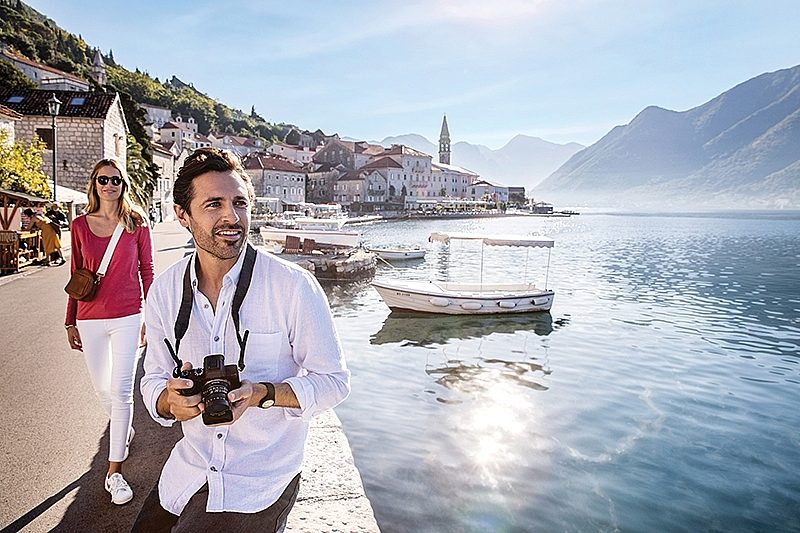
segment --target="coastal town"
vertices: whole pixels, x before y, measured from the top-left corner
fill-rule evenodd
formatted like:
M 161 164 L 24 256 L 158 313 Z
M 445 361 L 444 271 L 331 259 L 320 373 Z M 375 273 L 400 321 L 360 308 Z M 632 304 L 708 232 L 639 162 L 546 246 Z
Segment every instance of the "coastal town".
M 254 184 L 257 214 L 273 214 L 304 209 L 306 204 L 336 204 L 352 215 L 482 211 L 517 206 L 541 213 L 552 212 L 552 206 L 544 202 L 531 203 L 524 188 L 499 184 L 451 161 L 451 138 L 446 116 L 442 118 L 437 158 L 400 143 L 386 147 L 366 141 L 341 139 L 338 134 L 328 135 L 319 130 L 312 132 L 290 127 L 281 142 L 214 131 L 201 132 L 193 115 L 184 116 L 168 108 L 140 103 L 158 177 L 147 207 L 154 222 L 173 220 L 171 188 L 183 161 L 196 149 L 211 146 L 232 151 L 240 157 Z M 45 142 L 42 171 L 54 186 L 54 200 L 66 203 L 72 216 L 80 206 L 86 177 L 97 158 L 112 157 L 126 163 L 126 140 L 130 133 L 131 117 L 126 116 L 119 94 L 97 90 L 106 84 L 106 68 L 100 51 L 95 51 L 91 82 L 27 58 L 4 45 L 0 54 L 0 59 L 12 64 L 38 84 L 36 89 L 0 88 L 0 128 L 7 132 L 6 142 L 29 142 L 36 136 Z M 54 116 L 48 105 L 57 99 L 59 111 Z

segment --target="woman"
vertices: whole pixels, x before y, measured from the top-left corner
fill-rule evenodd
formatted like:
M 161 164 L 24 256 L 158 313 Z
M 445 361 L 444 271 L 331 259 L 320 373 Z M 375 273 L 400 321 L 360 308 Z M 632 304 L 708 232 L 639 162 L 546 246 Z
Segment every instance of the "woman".
M 89 201 L 86 214 L 76 217 L 72 224 L 71 239 L 71 270 L 82 268 L 97 271 L 112 235 L 118 224 L 124 227 L 105 275 L 101 280 L 95 296 L 91 301 L 78 301 L 72 298 L 68 301 L 65 325 L 70 348 L 83 352 L 92 382 L 100 402 L 110 418 L 110 437 L 109 466 L 104 485 L 115 504 L 124 504 L 132 499 L 134 493 L 122 475 L 122 466 L 128 454 L 128 446 L 134 434 L 132 426 L 133 410 L 133 385 L 137 364 L 138 339 L 143 343 L 144 331 L 141 319 L 142 297 L 146 297 L 153 279 L 153 255 L 151 235 L 143 210 L 133 204 L 129 194 L 129 183 L 122 166 L 114 159 L 102 159 L 93 169 L 87 191 Z
M 46 256 L 44 264 L 49 267 L 51 259 L 56 261 L 56 265 L 60 266 L 65 263 L 61 250 L 60 236 L 53 226 L 48 218 L 43 215 L 36 213 L 31 209 L 27 208 L 22 212 L 30 219 L 29 230 L 38 228 L 42 233 L 42 239 Z

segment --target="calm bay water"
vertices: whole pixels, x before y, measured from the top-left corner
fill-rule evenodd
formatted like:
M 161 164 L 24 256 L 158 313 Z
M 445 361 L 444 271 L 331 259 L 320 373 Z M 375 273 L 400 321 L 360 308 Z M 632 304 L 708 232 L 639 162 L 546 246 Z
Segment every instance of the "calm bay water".
M 461 242 L 449 251 L 426 242 L 431 230 L 540 234 L 555 237 L 548 286 L 557 292 L 551 313 L 498 317 L 456 317 L 391 314 L 368 283 L 326 287 L 353 376 L 353 395 L 337 409 L 383 532 L 630 531 L 800 531 L 800 213 L 731 213 L 718 215 L 649 216 L 586 214 L 570 218 L 509 218 L 385 223 L 362 228 L 369 244 L 419 244 L 430 248 L 426 258 L 394 270 L 380 267 L 377 276 L 479 279 L 480 248 Z M 543 280 L 547 251 L 485 248 L 483 280 Z

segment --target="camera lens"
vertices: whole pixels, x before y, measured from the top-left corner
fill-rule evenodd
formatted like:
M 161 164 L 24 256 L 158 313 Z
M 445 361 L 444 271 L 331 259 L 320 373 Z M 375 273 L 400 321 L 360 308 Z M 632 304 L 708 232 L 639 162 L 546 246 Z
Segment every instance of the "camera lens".
M 205 406 L 204 413 L 204 418 L 209 418 L 215 423 L 231 421 L 232 417 L 231 407 L 227 395 L 230 390 L 228 381 L 223 379 L 214 379 L 206 381 L 202 391 L 202 400 Z

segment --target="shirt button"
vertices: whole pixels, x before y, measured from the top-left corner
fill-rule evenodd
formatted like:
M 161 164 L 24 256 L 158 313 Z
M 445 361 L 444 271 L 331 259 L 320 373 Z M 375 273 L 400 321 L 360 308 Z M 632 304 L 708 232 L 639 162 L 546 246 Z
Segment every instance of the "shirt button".
M 210 469 L 211 471 L 216 472 L 217 472 L 217 468 L 215 466 L 211 466 Z
M 214 341 L 219 341 L 219 336 L 215 336 L 214 339 Z
M 209 308 L 209 304 L 204 304 L 204 308 L 207 309 Z
M 218 433 L 217 436 L 218 439 L 220 439 L 224 436 L 220 433 Z

